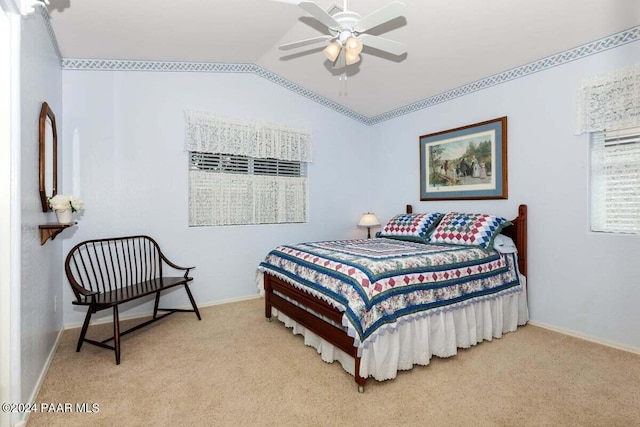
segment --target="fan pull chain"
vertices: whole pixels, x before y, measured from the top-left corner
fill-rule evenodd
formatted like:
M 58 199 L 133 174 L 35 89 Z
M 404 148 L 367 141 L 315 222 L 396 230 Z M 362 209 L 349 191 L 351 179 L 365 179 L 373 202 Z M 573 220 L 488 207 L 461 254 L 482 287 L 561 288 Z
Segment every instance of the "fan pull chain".
M 347 87 L 347 77 L 346 72 L 344 76 L 339 76 L 338 78 L 340 83 L 339 96 L 348 96 Z

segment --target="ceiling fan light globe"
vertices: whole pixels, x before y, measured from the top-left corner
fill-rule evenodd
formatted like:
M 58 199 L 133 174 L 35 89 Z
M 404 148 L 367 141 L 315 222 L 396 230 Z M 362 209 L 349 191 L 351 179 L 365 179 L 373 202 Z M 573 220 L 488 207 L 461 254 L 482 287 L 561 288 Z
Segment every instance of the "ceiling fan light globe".
M 355 64 L 359 62 L 361 58 L 359 54 L 354 54 L 348 53 L 345 55 L 345 59 L 346 65 L 351 65 Z
M 328 59 L 333 62 L 335 62 L 340 52 L 342 47 L 337 41 L 332 41 L 323 51 L 323 52 Z
M 351 37 L 347 39 L 346 44 L 346 48 L 348 53 L 352 55 L 356 56 L 360 54 L 363 48 L 363 44 L 361 40 L 359 38 L 355 37 Z

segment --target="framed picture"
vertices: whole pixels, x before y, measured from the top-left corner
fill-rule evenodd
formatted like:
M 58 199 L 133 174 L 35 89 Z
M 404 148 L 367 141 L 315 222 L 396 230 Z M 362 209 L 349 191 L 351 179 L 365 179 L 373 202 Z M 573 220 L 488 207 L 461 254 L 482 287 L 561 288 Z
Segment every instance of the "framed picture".
M 503 199 L 508 199 L 507 154 L 507 116 L 458 128 L 420 136 L 420 200 Z

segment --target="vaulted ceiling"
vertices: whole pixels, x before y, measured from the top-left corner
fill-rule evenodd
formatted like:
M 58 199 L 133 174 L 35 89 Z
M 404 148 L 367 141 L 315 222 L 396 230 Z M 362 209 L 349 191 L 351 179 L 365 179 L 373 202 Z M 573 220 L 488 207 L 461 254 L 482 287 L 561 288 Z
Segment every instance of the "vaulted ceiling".
M 49 15 L 63 58 L 138 60 L 256 64 L 267 70 L 367 117 L 375 116 L 467 84 L 640 25 L 640 0 L 403 0 L 408 10 L 405 17 L 395 19 L 374 29 L 370 32 L 408 44 L 408 54 L 398 57 L 366 48 L 359 63 L 336 72 L 322 53 L 323 43 L 291 51 L 280 51 L 279 45 L 325 34 L 327 29 L 291 0 L 183 0 L 174 2 L 151 0 L 51 0 Z M 392 0 L 348 0 L 347 8 L 364 16 L 388 4 Z M 315 0 L 325 10 L 344 6 L 343 1 Z

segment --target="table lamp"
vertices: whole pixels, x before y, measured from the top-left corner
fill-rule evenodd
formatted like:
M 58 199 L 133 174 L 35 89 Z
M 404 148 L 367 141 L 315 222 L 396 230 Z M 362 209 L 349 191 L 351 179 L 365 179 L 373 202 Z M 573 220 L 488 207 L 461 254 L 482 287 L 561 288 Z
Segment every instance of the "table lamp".
M 375 214 L 369 212 L 364 214 L 363 214 L 359 222 L 358 226 L 362 227 L 366 227 L 368 231 L 367 238 L 371 238 L 370 229 L 372 227 L 378 226 L 381 224 L 380 223 L 375 215 Z

